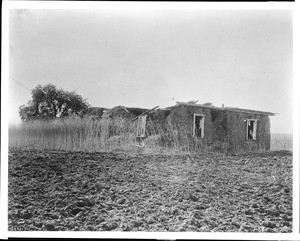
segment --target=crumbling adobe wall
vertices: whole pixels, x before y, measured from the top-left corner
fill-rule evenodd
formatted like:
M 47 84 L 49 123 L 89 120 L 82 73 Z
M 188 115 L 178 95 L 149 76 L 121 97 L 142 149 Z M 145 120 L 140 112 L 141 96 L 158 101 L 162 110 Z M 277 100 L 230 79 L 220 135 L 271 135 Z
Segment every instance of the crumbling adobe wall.
M 191 141 L 193 142 L 196 138 L 193 137 L 193 122 L 194 114 L 200 114 L 205 116 L 204 123 L 204 137 L 200 139 L 202 139 L 204 143 L 204 144 L 208 145 L 212 143 L 214 139 L 215 131 L 213 130 L 214 128 L 212 121 L 210 108 L 182 105 L 177 105 L 179 106 L 175 106 L 170 115 L 171 121 L 172 124 L 175 125 L 179 132 L 179 135 L 180 139 L 185 139 L 186 137 Z
M 153 135 L 161 134 L 165 132 L 166 132 L 167 129 L 168 117 L 169 116 L 171 111 L 169 110 L 165 110 L 157 109 L 157 110 L 147 113 L 146 132 L 146 136 Z
M 143 109 L 137 110 L 139 109 L 137 108 L 134 109 L 138 109 L 134 111 L 131 111 L 135 108 L 129 108 L 132 109 L 129 111 L 126 107 L 122 106 L 117 106 L 110 109 L 105 113 L 104 113 L 102 117 L 105 118 L 113 118 L 111 119 L 120 118 L 125 118 L 129 120 L 132 119 L 138 115 L 138 114 L 134 113 L 138 111 L 138 113 L 141 112 L 142 114 Z
M 226 142 L 227 128 L 227 114 L 225 110 L 221 110 L 211 109 L 211 115 L 213 126 L 212 132 L 213 134 L 212 138 L 213 142 L 222 142 L 220 143 Z
M 269 116 L 260 114 L 247 113 L 224 110 L 217 110 L 212 108 L 208 108 L 195 106 L 177 105 L 171 112 L 170 117 L 172 124 L 176 127 L 179 132 L 179 141 L 183 141 L 188 138 L 190 142 L 194 144 L 201 139 L 201 142 L 207 146 L 213 145 L 216 143 L 223 143 L 227 146 L 225 151 L 234 152 L 264 151 L 270 149 L 270 121 Z M 193 138 L 193 118 L 194 114 L 201 114 L 205 116 L 204 127 L 204 138 Z M 247 124 L 246 119 L 258 119 L 256 140 L 246 140 Z
M 127 110 L 134 116 L 138 116 L 142 114 L 144 112 L 148 110 L 148 109 L 141 108 L 131 107 L 126 107 Z
M 229 144 L 229 152 L 241 152 L 246 151 L 244 152 L 263 150 L 270 150 L 270 121 L 269 116 L 265 115 L 248 113 L 237 112 L 227 111 L 227 140 Z M 247 124 L 246 119 L 258 119 L 256 140 L 246 140 Z

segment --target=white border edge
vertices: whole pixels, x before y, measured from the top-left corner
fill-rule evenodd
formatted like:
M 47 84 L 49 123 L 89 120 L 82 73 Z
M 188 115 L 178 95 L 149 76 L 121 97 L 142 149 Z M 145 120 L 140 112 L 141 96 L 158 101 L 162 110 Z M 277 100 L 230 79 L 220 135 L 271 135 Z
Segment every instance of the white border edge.
M 124 238 L 143 238 L 147 237 L 158 238 L 173 238 L 175 239 L 188 237 L 193 239 L 202 238 L 239 239 L 248 239 L 259 240 L 263 239 L 284 240 L 295 240 L 300 239 L 299 232 L 299 135 L 299 75 L 296 71 L 299 60 L 298 56 L 294 55 L 293 60 L 293 135 L 293 233 L 281 234 L 283 233 L 225 233 L 207 233 L 186 233 L 138 232 L 133 233 L 119 232 L 99 232 L 101 233 L 92 232 L 88 233 L 84 232 L 50 232 L 36 232 L 7 232 L 8 225 L 7 214 L 7 194 L 8 196 L 7 182 L 2 180 L 8 180 L 8 122 L 7 115 L 3 116 L 3 113 L 8 114 L 8 106 L 4 104 L 8 99 L 8 69 L 8 62 L 2 60 L 1 87 L 1 183 L 1 199 L 0 206 L 1 214 L 4 218 L 0 218 L 0 238 L 15 237 L 79 237 L 93 237 L 110 238 L 118 236 Z M 9 9 L 19 9 L 23 8 L 38 9 L 88 9 L 95 8 L 99 9 L 114 8 L 124 9 L 141 8 L 149 8 L 153 9 L 162 8 L 182 9 L 196 7 L 197 3 L 190 2 L 182 8 L 182 3 L 172 3 L 171 8 L 169 3 L 161 3 L 157 4 L 153 3 L 146 4 L 134 3 L 133 7 L 121 2 L 102 2 L 101 4 L 94 2 L 63 2 L 17 1 L 11 2 L 7 1 L 3 1 L 2 16 L 3 42 L 2 40 L 2 59 L 8 59 L 9 43 L 8 31 L 9 21 Z M 240 3 L 201 3 L 201 9 L 261 9 L 267 4 L 264 3 L 243 3 L 243 7 Z M 300 21 L 298 12 L 298 3 L 296 2 L 293 16 L 294 44 L 300 41 L 296 23 Z M 272 3 L 272 6 L 268 6 L 268 9 L 292 9 L 291 3 Z M 298 53 L 299 49 L 295 44 L 293 53 Z

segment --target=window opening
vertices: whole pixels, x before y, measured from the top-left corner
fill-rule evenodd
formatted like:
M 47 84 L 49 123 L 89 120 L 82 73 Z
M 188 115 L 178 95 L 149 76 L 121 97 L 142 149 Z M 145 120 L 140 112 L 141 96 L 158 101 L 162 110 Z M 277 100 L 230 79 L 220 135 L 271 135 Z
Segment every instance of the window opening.
M 193 131 L 193 135 L 194 137 L 198 137 L 203 138 L 204 136 L 204 115 L 202 115 L 194 114 Z
M 257 120 L 247 120 L 247 128 L 246 139 L 249 140 L 256 140 L 257 132 Z
M 148 116 L 144 115 L 143 116 L 139 116 L 138 119 L 137 135 L 137 137 L 145 137 L 146 123 L 146 117 Z

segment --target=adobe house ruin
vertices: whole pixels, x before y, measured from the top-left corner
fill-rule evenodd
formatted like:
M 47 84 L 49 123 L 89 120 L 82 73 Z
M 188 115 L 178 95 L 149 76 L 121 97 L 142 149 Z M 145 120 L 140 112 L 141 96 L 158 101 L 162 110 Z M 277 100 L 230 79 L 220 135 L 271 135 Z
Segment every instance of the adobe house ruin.
M 171 111 L 170 118 L 173 123 L 177 125 L 179 132 L 185 132 L 190 139 L 194 138 L 203 140 L 206 145 L 212 145 L 215 143 L 226 143 L 228 147 L 229 152 L 266 150 L 270 150 L 270 120 L 269 116 L 274 116 L 274 113 L 268 112 L 245 109 L 226 107 L 218 107 L 195 104 L 179 102 L 176 106 L 170 107 Z
M 137 121 L 137 129 L 136 136 L 141 139 L 145 139 L 154 134 L 162 134 L 171 125 L 178 137 L 179 144 L 187 142 L 194 146 L 198 144 L 209 146 L 219 145 L 226 146 L 226 152 L 254 151 L 263 150 L 270 150 L 270 120 L 269 116 L 274 116 L 275 113 L 230 107 L 213 107 L 210 103 L 201 105 L 194 102 L 190 103 L 179 102 L 174 106 L 169 107 L 159 110 L 158 106 L 152 109 L 130 108 L 118 106 L 106 111 L 101 118 L 110 118 L 121 117 L 133 121 Z M 152 131 L 155 125 L 155 132 Z

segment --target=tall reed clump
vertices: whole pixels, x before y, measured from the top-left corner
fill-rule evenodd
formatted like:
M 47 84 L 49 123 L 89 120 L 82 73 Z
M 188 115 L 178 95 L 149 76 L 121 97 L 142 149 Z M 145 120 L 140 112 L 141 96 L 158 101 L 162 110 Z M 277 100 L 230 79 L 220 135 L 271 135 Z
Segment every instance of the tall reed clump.
M 134 143 L 135 131 L 136 129 L 134 123 L 128 123 L 123 119 L 117 119 L 113 121 L 103 120 L 96 120 L 89 118 L 69 118 L 65 119 L 59 119 L 44 121 L 32 121 L 23 123 L 18 126 L 11 126 L 9 129 L 9 147 L 15 148 L 36 149 L 76 150 L 98 151 L 106 149 L 111 150 L 121 148 L 129 148 L 132 143 Z
M 110 150 L 133 151 L 144 151 L 172 153 L 196 153 L 211 152 L 215 149 L 207 145 L 203 139 L 191 138 L 192 133 L 185 130 L 176 125 L 172 124 L 171 120 L 168 118 L 163 122 L 147 120 L 146 137 L 141 143 L 136 137 L 137 127 L 137 121 L 132 121 L 123 118 L 105 119 L 98 119 L 74 117 L 75 118 L 58 119 L 43 121 L 40 120 L 25 122 L 18 126 L 11 126 L 9 129 L 9 148 L 32 149 L 46 149 L 76 151 L 97 151 Z
M 171 153 L 188 153 L 195 152 L 193 153 L 205 152 L 207 148 L 206 145 L 202 139 L 193 138 L 191 137 L 192 133 L 177 125 L 173 123 L 169 117 L 163 122 L 156 122 L 151 120 L 147 120 L 147 132 L 146 130 L 147 137 L 145 140 L 145 145 L 153 150 L 157 150 L 166 152 Z

